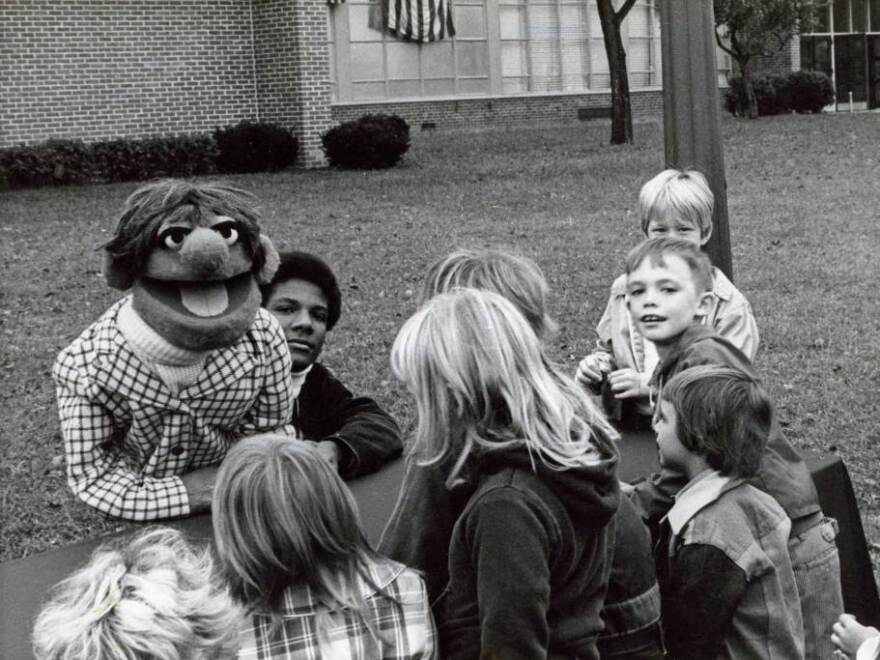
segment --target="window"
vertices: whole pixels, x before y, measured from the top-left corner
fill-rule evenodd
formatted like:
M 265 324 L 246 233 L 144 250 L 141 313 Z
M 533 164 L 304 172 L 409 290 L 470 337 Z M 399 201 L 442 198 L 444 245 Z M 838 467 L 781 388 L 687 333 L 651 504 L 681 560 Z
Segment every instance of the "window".
M 378 100 L 568 92 L 607 90 L 610 85 L 608 65 L 595 0 L 452 0 L 456 37 L 428 44 L 406 43 L 377 28 L 381 23 L 379 0 L 350 0 L 329 6 L 328 46 L 331 50 L 332 78 L 335 101 L 349 102 Z M 621 25 L 631 90 L 661 85 L 662 79 L 659 15 L 656 0 L 639 0 Z M 726 81 L 729 63 L 720 71 Z

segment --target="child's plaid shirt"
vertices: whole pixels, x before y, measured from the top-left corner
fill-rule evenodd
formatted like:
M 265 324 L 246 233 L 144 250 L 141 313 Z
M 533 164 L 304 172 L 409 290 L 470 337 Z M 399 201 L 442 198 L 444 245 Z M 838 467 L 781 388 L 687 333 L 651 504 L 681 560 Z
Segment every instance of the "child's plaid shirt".
M 86 503 L 107 514 L 131 520 L 142 521 L 189 515 L 187 491 L 178 475 L 221 462 L 231 443 L 244 436 L 280 429 L 290 421 L 292 410 L 290 357 L 281 328 L 271 314 L 260 308 L 252 327 L 235 345 L 209 353 L 198 380 L 175 395 L 131 350 L 117 327 L 117 316 L 126 298 L 115 304 L 59 354 L 53 369 L 70 488 Z
M 270 618 L 263 615 L 252 615 L 242 634 L 242 644 L 238 660 L 409 660 L 432 659 L 437 657 L 435 627 L 424 582 L 414 571 L 388 559 L 383 559 L 369 566 L 369 575 L 375 586 L 360 578 L 358 588 L 366 603 L 365 616 L 376 634 L 375 638 L 361 619 L 350 610 L 329 612 L 317 602 L 307 587 L 299 589 L 289 588 L 284 594 L 282 622 L 275 634 L 270 636 Z M 331 624 L 324 630 L 326 642 L 319 641 L 317 626 L 321 609 Z

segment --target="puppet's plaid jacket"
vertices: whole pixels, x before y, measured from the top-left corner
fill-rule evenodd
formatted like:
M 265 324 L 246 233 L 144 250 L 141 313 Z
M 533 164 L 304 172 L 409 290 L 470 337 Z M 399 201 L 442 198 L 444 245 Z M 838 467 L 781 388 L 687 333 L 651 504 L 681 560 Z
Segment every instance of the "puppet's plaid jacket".
M 220 462 L 233 442 L 246 435 L 279 429 L 289 422 L 292 412 L 290 359 L 281 327 L 267 311 L 260 309 L 250 330 L 233 346 L 211 352 L 197 381 L 176 395 L 134 355 L 117 327 L 117 314 L 125 299 L 115 304 L 58 355 L 53 371 L 66 456 L 68 483 L 75 494 L 86 503 L 107 514 L 131 520 L 142 521 L 189 515 L 189 502 L 180 474 Z
M 318 658 L 338 660 L 429 660 L 437 657 L 436 633 L 424 582 L 414 571 L 388 559 L 374 561 L 368 571 L 372 585 L 361 578 L 357 587 L 367 606 L 362 619 L 350 609 L 330 611 L 316 600 L 307 587 L 290 588 L 284 593 L 280 625 L 273 631 L 269 616 L 254 614 L 243 631 L 239 660 L 312 660 Z M 323 641 L 319 639 L 318 627 L 322 629 Z

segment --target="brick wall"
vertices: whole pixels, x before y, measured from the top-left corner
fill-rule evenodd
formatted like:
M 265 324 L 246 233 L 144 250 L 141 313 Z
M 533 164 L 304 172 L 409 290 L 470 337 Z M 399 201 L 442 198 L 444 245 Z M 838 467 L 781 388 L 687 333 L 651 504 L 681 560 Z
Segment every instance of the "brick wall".
M 331 93 L 329 51 L 327 45 L 327 10 L 324 0 L 254 0 L 254 48 L 259 110 L 261 119 L 281 124 L 291 129 L 300 141 L 300 164 L 309 167 L 324 165 L 325 161 L 320 144 L 320 134 L 331 125 L 330 108 Z
M 215 126 L 256 116 L 250 7 L 250 0 L 64 0 L 0 0 L 0 146 L 38 141 L 53 137 L 70 137 L 91 140 L 123 136 L 136 137 L 209 130 Z
M 610 108 L 611 103 L 610 94 L 585 94 L 579 95 L 487 98 L 432 101 L 419 101 L 388 103 L 340 104 L 332 106 L 332 117 L 337 122 L 348 121 L 369 113 L 392 113 L 400 115 L 415 129 L 427 122 L 434 123 L 437 128 L 464 128 L 521 123 L 556 122 L 568 122 L 577 120 L 579 108 Z M 631 92 L 633 117 L 660 116 L 663 107 L 662 91 L 654 90 Z

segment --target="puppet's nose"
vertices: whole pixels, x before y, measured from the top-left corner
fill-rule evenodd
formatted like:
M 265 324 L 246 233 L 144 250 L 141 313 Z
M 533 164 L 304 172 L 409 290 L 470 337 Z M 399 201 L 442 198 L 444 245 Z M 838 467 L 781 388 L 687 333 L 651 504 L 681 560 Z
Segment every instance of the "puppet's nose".
M 188 235 L 180 253 L 181 259 L 192 271 L 193 275 L 200 277 L 210 277 L 222 269 L 228 256 L 228 249 L 223 239 L 219 233 L 203 227 L 197 227 Z

